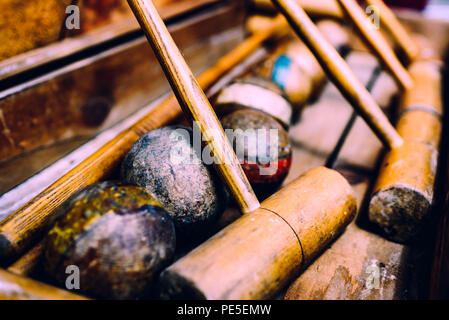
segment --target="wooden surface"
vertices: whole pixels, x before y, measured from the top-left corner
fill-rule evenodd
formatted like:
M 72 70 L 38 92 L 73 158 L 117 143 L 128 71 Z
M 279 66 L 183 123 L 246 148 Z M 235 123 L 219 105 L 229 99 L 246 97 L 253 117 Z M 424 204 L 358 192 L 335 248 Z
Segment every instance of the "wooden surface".
M 59 39 L 63 22 L 66 16 L 65 11 L 67 6 L 71 4 L 73 0 L 55 0 L 37 1 L 5 0 L 0 2 L 0 42 L 2 45 L 0 48 L 0 61 L 15 55 L 58 40 Z
M 59 59 L 67 58 L 73 55 L 106 43 L 116 38 L 128 35 L 139 30 L 139 26 L 125 0 L 120 0 L 121 3 L 120 8 L 124 7 L 126 10 L 126 14 L 113 22 L 109 21 L 104 21 L 88 32 L 74 37 L 70 37 L 43 47 L 34 49 L 4 60 L 0 62 L 0 80 L 15 76 L 34 68 L 50 63 Z M 160 4 L 159 11 L 164 20 L 174 19 L 178 16 L 196 8 L 216 3 L 218 0 L 186 0 L 179 2 L 178 1 L 165 3 L 165 5 L 159 3 L 168 1 L 163 0 L 161 1 L 156 1 L 156 5 Z

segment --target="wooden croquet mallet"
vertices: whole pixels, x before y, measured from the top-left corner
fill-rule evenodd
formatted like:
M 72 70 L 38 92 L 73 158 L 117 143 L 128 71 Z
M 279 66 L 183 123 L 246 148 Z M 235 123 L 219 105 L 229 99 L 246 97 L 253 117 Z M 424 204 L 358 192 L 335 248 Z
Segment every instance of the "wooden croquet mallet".
M 141 27 L 148 39 L 185 114 L 197 124 L 201 132 L 210 147 L 214 157 L 217 170 L 243 213 L 248 213 L 258 208 L 260 204 L 250 185 L 224 132 L 216 115 L 203 91 L 192 73 L 158 13 L 156 8 L 151 0 L 127 0 Z
M 351 21 L 362 36 L 362 39 L 366 42 L 373 52 L 396 80 L 399 85 L 404 89 L 410 89 L 413 84 L 413 80 L 408 72 L 401 63 L 379 30 L 368 21 L 368 17 L 356 1 L 357 0 L 337 0 Z
M 351 221 L 357 210 L 351 187 L 343 177 L 335 171 L 320 167 L 312 170 L 262 203 L 262 208 L 244 216 L 182 260 L 170 267 L 164 275 L 164 295 L 173 298 L 225 298 L 271 298 L 282 285 L 297 276 L 326 245 L 338 236 Z M 34 267 L 41 253 L 42 242 L 8 269 L 8 271 L 26 276 Z M 187 264 L 196 266 L 196 270 L 189 270 Z M 225 281 L 232 275 L 230 281 Z M 258 255 L 253 254 L 257 249 Z M 239 272 L 232 272 L 236 268 Z M 261 277 L 254 277 L 255 273 Z M 218 283 L 215 279 L 221 279 Z
M 365 120 L 374 132 L 387 147 L 391 149 L 401 146 L 403 144 L 403 140 L 391 124 L 374 99 L 355 75 L 344 60 L 332 46 L 321 34 L 312 21 L 298 3 L 294 0 L 272 0 L 288 20 L 291 26 L 297 34 L 311 50 L 330 79 L 337 87 L 344 96 Z
M 143 135 L 150 131 L 173 122 L 183 114 L 175 97 L 172 95 L 133 125 L 122 132 L 34 198 L 6 219 L 0 223 L 0 259 L 10 259 L 21 254 L 31 245 L 33 241 L 45 232 L 52 220 L 55 209 L 77 191 L 89 185 L 105 179 L 111 174 L 134 143 Z M 220 59 L 214 65 L 199 76 L 198 81 L 203 89 L 207 89 L 231 69 L 248 57 L 267 41 L 281 37 L 289 32 L 289 26 L 281 16 L 275 19 L 270 27 L 248 38 Z
M 410 70 L 415 82 L 414 88 L 406 91 L 400 109 L 400 116 L 397 125 L 397 130 L 404 139 L 404 145 L 387 153 L 382 164 L 369 207 L 369 216 L 370 220 L 380 226 L 388 238 L 400 242 L 409 242 L 419 235 L 428 219 L 434 196 L 434 187 L 439 155 L 439 149 L 442 127 L 443 108 L 442 103 L 442 79 L 440 70 L 441 64 L 434 61 L 418 61 L 411 65 Z
M 243 216 L 168 268 L 161 274 L 162 298 L 225 300 L 267 299 L 272 297 L 312 261 L 332 240 L 339 235 L 354 217 L 356 210 L 356 204 L 351 186 L 338 172 L 323 167 L 319 167 L 311 170 L 263 202 L 260 209 Z

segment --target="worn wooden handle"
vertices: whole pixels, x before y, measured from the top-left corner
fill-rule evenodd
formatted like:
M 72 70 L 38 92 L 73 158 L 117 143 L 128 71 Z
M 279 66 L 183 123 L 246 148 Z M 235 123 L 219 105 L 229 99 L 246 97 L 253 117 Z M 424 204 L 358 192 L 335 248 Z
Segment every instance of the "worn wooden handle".
M 109 142 L 22 207 L 0 223 L 0 258 L 10 258 L 23 253 L 36 238 L 45 231 L 49 224 L 55 209 L 78 190 L 108 177 L 132 146 L 141 136 L 149 131 L 170 123 L 183 114 L 175 97 L 171 96 L 141 119 L 133 126 L 125 130 Z M 276 19 L 271 27 L 250 37 L 241 43 L 234 49 L 223 57 L 213 66 L 198 77 L 198 81 L 202 88 L 207 89 L 227 72 L 241 62 L 261 46 L 264 42 L 287 32 L 288 27 L 282 19 Z
M 338 172 L 322 167 L 318 167 L 308 172 L 262 203 L 261 208 L 252 213 L 245 215 L 168 268 L 161 274 L 162 294 L 163 298 L 177 298 L 222 300 L 233 299 L 263 299 L 270 298 L 302 270 L 333 239 L 341 233 L 354 216 L 356 211 L 356 205 L 351 186 Z
M 379 225 L 390 239 L 401 242 L 407 242 L 412 240 L 419 234 L 428 218 L 434 196 L 434 187 L 437 168 L 440 140 L 442 129 L 442 80 L 440 70 L 440 64 L 432 61 L 416 62 L 409 68 L 415 82 L 415 86 L 406 92 L 400 110 L 400 116 L 397 127 L 405 142 L 401 147 L 391 151 L 386 155 L 375 186 L 369 208 L 369 216 L 371 221 Z
M 294 0 L 272 0 L 277 6 L 287 19 L 294 30 L 297 34 L 306 44 L 313 53 L 330 79 L 337 87 L 344 96 L 359 113 L 383 143 L 388 147 L 392 149 L 402 145 L 403 141 L 377 103 L 335 49 L 323 36 L 299 4 Z

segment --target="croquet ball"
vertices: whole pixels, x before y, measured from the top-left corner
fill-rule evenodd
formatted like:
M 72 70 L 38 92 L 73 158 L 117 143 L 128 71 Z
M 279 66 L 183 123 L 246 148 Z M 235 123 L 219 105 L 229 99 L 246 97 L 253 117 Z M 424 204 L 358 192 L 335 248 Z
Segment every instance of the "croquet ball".
M 228 198 L 227 192 L 224 186 L 218 178 L 212 166 L 213 161 L 203 161 L 202 137 L 199 132 L 194 136 L 192 129 L 182 126 L 172 126 L 154 130 L 145 135 L 135 143 L 123 161 L 121 172 L 122 180 L 128 183 L 143 187 L 155 197 L 164 207 L 174 220 L 179 235 L 186 237 L 194 237 L 208 230 L 210 225 L 214 223 L 223 212 L 227 204 Z
M 50 231 L 46 239 L 44 267 L 48 275 L 56 280 L 64 288 L 67 282 L 88 295 L 94 297 L 116 299 L 133 299 L 145 296 L 151 289 L 151 284 L 160 271 L 172 261 L 174 255 L 176 243 L 175 229 L 172 219 L 162 207 L 145 189 L 114 182 L 102 182 L 87 187 L 70 198 L 58 209 L 60 217 Z

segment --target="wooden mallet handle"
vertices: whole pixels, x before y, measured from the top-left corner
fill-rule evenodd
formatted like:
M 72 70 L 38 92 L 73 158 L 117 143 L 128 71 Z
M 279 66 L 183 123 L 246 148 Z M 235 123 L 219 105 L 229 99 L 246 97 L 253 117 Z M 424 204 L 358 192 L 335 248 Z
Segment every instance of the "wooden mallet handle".
M 258 208 L 260 204 L 250 185 L 226 136 L 216 115 L 203 91 L 191 71 L 168 31 L 151 0 L 127 0 L 130 6 L 148 39 L 162 67 L 183 110 L 198 126 L 210 147 L 216 161 L 216 168 L 243 213 L 251 212 Z
M 311 50 L 330 79 L 345 97 L 364 119 L 371 128 L 384 144 L 391 149 L 401 146 L 403 144 L 403 140 L 389 121 L 376 102 L 336 50 L 322 35 L 318 29 L 299 4 L 294 0 L 272 0 L 288 20 L 291 26 L 297 34 Z
M 367 4 L 376 8 L 380 17 L 380 21 L 383 27 L 385 27 L 387 31 L 391 36 L 395 42 L 406 56 L 408 61 L 408 62 L 412 62 L 419 56 L 420 52 L 420 47 L 408 33 L 401 23 L 397 18 L 393 11 L 381 0 L 366 0 Z
M 261 208 L 252 213 L 243 216 L 168 268 L 161 275 L 162 290 L 164 298 L 226 300 L 269 299 L 293 279 L 334 239 L 341 233 L 353 218 L 356 212 L 356 203 L 351 186 L 338 172 L 323 167 L 319 167 L 311 170 L 263 202 Z
M 380 15 L 380 21 L 382 25 L 391 36 L 400 49 L 404 52 L 407 58 L 408 62 L 413 62 L 419 55 L 421 50 L 415 41 L 410 36 L 397 18 L 392 10 L 381 0 L 365 0 L 367 4 L 375 7 Z M 332 18 L 336 20 L 344 20 L 347 16 L 342 7 L 338 4 L 337 0 L 296 0 L 310 16 L 314 16 Z M 252 0 L 252 5 L 263 10 L 275 11 L 276 9 L 273 5 L 271 0 Z

